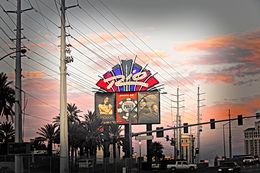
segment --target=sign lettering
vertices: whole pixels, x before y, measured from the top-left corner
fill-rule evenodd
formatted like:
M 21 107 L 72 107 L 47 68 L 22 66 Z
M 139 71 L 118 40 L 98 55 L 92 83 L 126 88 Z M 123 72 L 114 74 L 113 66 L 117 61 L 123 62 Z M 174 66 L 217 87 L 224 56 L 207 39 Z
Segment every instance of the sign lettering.
M 139 85 L 144 87 L 148 87 L 148 84 L 144 82 L 140 82 L 139 80 L 145 79 L 147 77 L 147 73 L 145 72 L 139 72 L 135 74 L 134 75 L 130 74 L 126 77 L 123 75 L 114 76 L 104 79 L 105 80 L 103 81 L 108 83 L 107 89 L 111 89 L 113 86 L 114 85 L 118 87 L 120 86 L 133 85 Z M 134 81 L 128 81 L 132 79 Z

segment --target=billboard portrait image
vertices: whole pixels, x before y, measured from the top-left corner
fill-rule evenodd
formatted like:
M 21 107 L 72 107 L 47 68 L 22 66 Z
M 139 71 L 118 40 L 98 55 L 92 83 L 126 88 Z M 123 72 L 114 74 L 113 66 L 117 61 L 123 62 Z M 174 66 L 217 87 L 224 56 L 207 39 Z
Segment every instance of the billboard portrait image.
M 102 119 L 103 122 L 106 123 L 115 122 L 115 94 L 113 93 L 96 93 L 95 96 L 95 111 L 97 116 Z
M 139 92 L 138 95 L 138 124 L 160 124 L 160 107 L 159 92 L 155 91 L 153 92 Z
M 130 116 L 132 121 L 131 122 L 132 124 L 136 124 L 137 122 L 137 93 L 135 92 L 126 92 L 122 93 L 116 93 L 116 106 L 117 110 L 116 115 L 116 121 L 117 123 L 122 125 L 124 124 L 128 124 Z

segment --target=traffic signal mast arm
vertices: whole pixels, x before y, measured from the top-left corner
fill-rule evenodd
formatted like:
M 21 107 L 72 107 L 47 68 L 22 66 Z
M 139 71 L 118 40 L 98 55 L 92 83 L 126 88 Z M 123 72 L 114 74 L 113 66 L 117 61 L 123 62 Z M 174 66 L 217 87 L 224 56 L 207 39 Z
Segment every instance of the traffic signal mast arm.
M 150 131 L 146 131 L 134 133 L 132 133 L 132 136 L 136 136 L 149 133 L 164 131 L 176 129 L 187 127 L 199 126 L 200 125 L 210 124 L 212 123 L 210 120 L 209 122 L 205 122 L 194 124 L 184 125 L 177 127 L 170 127 L 162 129 L 154 130 Z M 220 120 L 215 120 L 215 123 L 227 122 L 230 121 L 237 120 L 241 117 L 237 118 L 226 119 Z M 242 117 L 242 119 L 253 118 L 258 117 L 256 116 L 249 116 L 245 117 Z

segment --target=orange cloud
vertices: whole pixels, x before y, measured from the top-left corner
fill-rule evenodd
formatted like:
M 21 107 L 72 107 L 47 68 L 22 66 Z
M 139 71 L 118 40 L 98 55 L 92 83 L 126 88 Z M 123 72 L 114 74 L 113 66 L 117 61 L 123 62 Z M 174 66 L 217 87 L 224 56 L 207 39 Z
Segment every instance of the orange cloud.
M 199 80 L 204 80 L 208 82 L 212 82 L 221 81 L 227 83 L 232 83 L 238 85 L 242 85 L 250 83 L 259 81 L 260 79 L 259 73 L 260 63 L 260 57 L 259 59 L 260 51 L 260 29 L 254 32 L 250 32 L 220 36 L 216 37 L 177 44 L 173 46 L 174 50 L 181 52 L 179 53 L 187 52 L 191 53 L 191 57 L 184 60 L 182 65 L 191 66 L 207 66 L 211 72 L 190 74 L 196 79 Z M 197 51 L 199 52 L 192 57 L 192 52 Z
M 191 76 L 192 79 L 199 80 L 197 81 L 203 80 L 209 83 L 223 82 L 226 83 L 232 83 L 234 82 L 234 78 L 233 76 L 229 74 L 219 73 L 192 73 Z
M 23 77 L 28 78 L 43 78 L 45 76 L 43 72 L 41 71 L 24 71 L 22 72 L 23 76 Z
M 230 108 L 231 112 L 231 117 L 235 117 L 234 118 L 241 114 L 244 116 L 250 116 L 255 115 L 256 111 L 259 110 L 260 106 L 260 95 L 255 96 L 250 98 L 247 98 L 239 102 L 230 102 L 232 101 L 217 104 L 205 107 L 204 109 L 203 107 L 203 118 L 205 121 L 209 121 L 210 118 L 214 118 L 218 120 L 223 119 L 227 119 L 228 117 L 228 111 Z
M 186 42 L 179 44 L 173 46 L 173 49 L 177 51 L 183 51 L 200 50 L 205 50 L 215 48 L 219 48 L 227 45 L 236 39 L 235 37 L 231 35 L 226 35 L 228 36 L 221 36 L 213 38 L 210 38 L 202 40 L 197 40 Z

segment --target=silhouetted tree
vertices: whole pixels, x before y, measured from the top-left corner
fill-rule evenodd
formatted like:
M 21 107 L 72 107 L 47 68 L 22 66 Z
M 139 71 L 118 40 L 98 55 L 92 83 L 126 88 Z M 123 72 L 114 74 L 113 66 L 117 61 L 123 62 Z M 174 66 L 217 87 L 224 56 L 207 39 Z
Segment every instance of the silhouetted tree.
M 42 139 L 43 140 L 48 142 L 47 148 L 48 150 L 48 154 L 52 155 L 52 146 L 59 133 L 58 125 L 56 124 L 46 124 L 45 126 L 38 129 L 39 131 L 35 133 L 39 134 Z
M 152 145 L 152 157 L 155 157 L 155 160 L 158 164 L 158 161 L 164 157 L 163 152 L 163 148 L 164 148 L 160 142 L 153 142 Z
M 13 82 L 7 80 L 8 78 L 4 72 L 0 73 L 0 114 L 1 116 L 5 116 L 8 122 L 9 118 L 8 117 L 10 116 L 13 122 L 13 114 L 14 116 L 13 106 L 15 102 L 15 93 L 14 89 L 10 87 L 10 84 Z
M 2 146 L 1 147 L 1 154 L 7 154 L 7 146 L 8 142 L 14 142 L 15 136 L 15 131 L 12 123 L 10 122 L 5 122 L 0 124 L 0 142 Z

